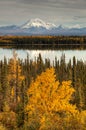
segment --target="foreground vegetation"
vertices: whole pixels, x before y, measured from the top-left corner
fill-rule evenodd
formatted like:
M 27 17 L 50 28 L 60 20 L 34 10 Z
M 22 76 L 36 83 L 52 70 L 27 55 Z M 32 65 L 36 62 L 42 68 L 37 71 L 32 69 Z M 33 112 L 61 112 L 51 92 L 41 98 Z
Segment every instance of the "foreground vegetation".
M 13 51 L 13 57 L 9 60 L 5 58 L 4 57 L 4 61 L 0 61 L 0 130 L 86 130 L 86 63 L 82 61 L 76 61 L 76 59 L 74 56 L 72 62 L 70 59 L 68 63 L 65 62 L 65 55 L 62 55 L 62 56 L 59 62 L 56 57 L 53 65 L 51 64 L 49 59 L 45 59 L 45 61 L 44 62 L 40 54 L 39 55 L 35 61 L 30 60 L 28 55 L 27 54 L 27 59 L 23 60 L 17 58 L 17 54 Z
M 22 48 L 37 49 L 70 49 L 68 48 L 73 49 L 86 49 L 86 36 L 0 36 L 0 46 L 12 47 L 13 49 L 13 47 L 16 48 Z

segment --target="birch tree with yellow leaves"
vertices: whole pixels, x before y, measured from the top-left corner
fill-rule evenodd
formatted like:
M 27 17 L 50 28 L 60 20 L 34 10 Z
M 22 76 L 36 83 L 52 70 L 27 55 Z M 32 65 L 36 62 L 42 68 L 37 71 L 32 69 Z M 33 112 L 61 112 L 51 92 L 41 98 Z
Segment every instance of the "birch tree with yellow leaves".
M 54 125 L 55 124 L 57 120 L 58 121 L 60 117 L 67 117 L 69 115 L 76 116 L 74 115 L 78 114 L 78 111 L 75 105 L 73 105 L 70 103 L 72 96 L 72 94 L 76 91 L 72 88 L 71 83 L 71 81 L 64 81 L 61 83 L 58 81 L 56 81 L 56 77 L 54 68 L 49 68 L 51 69 L 47 69 L 45 72 L 41 72 L 43 73 L 37 77 L 35 81 L 32 81 L 32 82 L 28 90 L 28 101 L 29 99 L 26 109 L 27 114 L 28 112 L 28 124 L 31 125 L 33 121 L 33 125 L 35 120 L 36 121 L 35 124 L 38 120 L 39 124 L 37 129 L 43 130 L 46 129 L 46 125 L 50 122 L 54 121 Z M 50 124 L 52 124 L 51 122 Z M 48 127 L 47 129 L 49 129 Z M 57 123 L 58 125 L 58 122 Z

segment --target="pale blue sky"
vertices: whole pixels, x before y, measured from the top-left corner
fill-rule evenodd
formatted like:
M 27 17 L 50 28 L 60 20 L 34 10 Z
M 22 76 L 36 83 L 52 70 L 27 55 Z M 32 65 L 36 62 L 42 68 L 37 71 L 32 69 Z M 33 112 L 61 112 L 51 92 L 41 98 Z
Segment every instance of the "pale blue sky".
M 61 24 L 64 25 L 70 25 L 70 26 L 78 24 L 81 26 L 85 26 L 86 28 L 86 0 L 0 0 L 0 26 L 5 25 L 10 25 L 15 24 L 20 25 L 33 18 L 39 18 L 47 22 L 55 23 L 57 25 Z

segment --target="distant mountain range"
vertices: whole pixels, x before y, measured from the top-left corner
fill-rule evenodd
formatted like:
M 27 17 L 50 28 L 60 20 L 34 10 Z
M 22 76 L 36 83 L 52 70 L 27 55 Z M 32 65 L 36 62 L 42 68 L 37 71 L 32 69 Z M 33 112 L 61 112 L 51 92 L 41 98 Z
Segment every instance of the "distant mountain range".
M 13 25 L 9 26 L 0 27 L 0 35 L 57 35 L 55 36 L 60 35 L 68 36 L 73 35 L 73 36 L 76 35 L 80 35 L 78 36 L 86 35 L 86 27 L 81 28 L 77 26 L 72 27 L 70 28 L 61 26 L 63 25 L 56 26 L 56 25 L 51 23 L 47 23 L 43 21 L 42 20 L 37 18 L 38 19 L 32 19 L 27 22 L 24 24 L 20 26 Z

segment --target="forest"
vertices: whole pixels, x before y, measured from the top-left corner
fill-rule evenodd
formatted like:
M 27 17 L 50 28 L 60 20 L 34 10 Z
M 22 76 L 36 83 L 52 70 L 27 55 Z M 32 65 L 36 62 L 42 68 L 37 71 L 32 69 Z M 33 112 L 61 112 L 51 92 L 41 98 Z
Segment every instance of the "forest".
M 67 64 L 65 60 L 65 56 L 63 53 L 59 61 L 56 56 L 55 59 L 52 64 L 50 60 L 51 59 L 47 59 L 43 60 L 40 53 L 39 55 L 34 61 L 29 58 L 29 54 L 25 60 L 18 58 L 17 54 L 14 50 L 12 58 L 8 59 L 4 56 L 4 60 L 0 60 L 0 130 L 86 130 L 86 63 L 81 60 L 77 60 L 76 57 L 73 57 L 72 61 L 71 58 Z
M 23 48 L 34 49 L 70 49 L 68 48 L 73 49 L 86 49 L 86 36 L 0 36 L 0 46 L 13 48 L 21 48 L 25 49 Z

